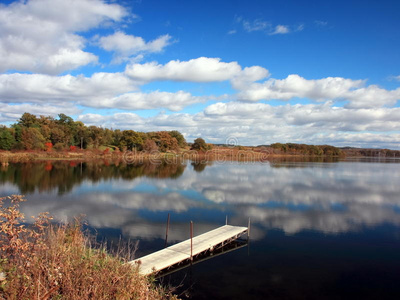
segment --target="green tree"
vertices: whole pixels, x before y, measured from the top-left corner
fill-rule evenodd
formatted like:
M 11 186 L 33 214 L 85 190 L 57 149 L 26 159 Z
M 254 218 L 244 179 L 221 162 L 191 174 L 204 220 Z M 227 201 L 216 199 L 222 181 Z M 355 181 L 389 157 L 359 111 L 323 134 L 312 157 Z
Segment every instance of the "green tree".
M 22 126 L 23 127 L 28 127 L 26 128 L 35 127 L 39 127 L 39 125 L 37 117 L 35 115 L 25 112 L 20 118 L 18 122 L 18 124 Z
M 205 151 L 209 150 L 209 148 L 204 139 L 199 137 L 200 138 L 195 139 L 193 144 L 192 145 L 191 149 L 194 150 L 201 151 Z
M 65 133 L 62 126 L 57 125 L 52 128 L 51 129 L 51 141 L 54 145 L 59 144 L 61 144 L 64 148 L 68 145 L 65 144 L 66 136 L 65 138 Z
M 0 149 L 5 150 L 11 150 L 14 145 L 16 141 L 12 133 L 11 134 L 11 130 L 4 126 L 1 126 L 0 129 Z
M 179 147 L 183 148 L 186 147 L 187 143 L 184 137 L 179 131 L 175 130 L 169 132 L 169 135 L 177 140 Z
M 144 142 L 145 137 L 142 133 L 131 130 L 124 130 L 122 133 L 122 137 L 120 141 L 121 149 L 125 147 L 129 150 L 137 149 L 138 150 L 142 150 Z
M 102 146 L 103 135 L 102 128 L 94 126 L 89 126 L 88 129 L 88 146 L 98 149 L 101 144 Z
M 122 137 L 123 135 L 121 130 L 117 129 L 113 131 L 113 140 L 112 145 L 116 146 L 117 147 L 121 149 L 119 150 L 123 150 L 121 148 L 121 143 Z

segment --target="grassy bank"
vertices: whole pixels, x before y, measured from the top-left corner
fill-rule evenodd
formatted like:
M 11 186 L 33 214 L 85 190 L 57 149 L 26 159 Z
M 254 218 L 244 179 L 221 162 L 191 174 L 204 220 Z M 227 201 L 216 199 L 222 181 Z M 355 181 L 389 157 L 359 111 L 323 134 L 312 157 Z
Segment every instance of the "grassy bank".
M 202 160 L 205 161 L 266 161 L 274 158 L 287 157 L 337 157 L 345 155 L 323 155 L 307 154 L 299 152 L 293 152 L 284 153 L 271 148 L 253 147 L 215 147 L 214 149 L 206 151 L 200 151 L 185 149 L 181 149 L 177 152 L 151 152 L 153 153 L 131 151 L 123 152 L 116 151 L 112 152 L 96 150 L 92 149 L 88 150 L 64 151 L 20 151 L 16 152 L 8 151 L 0 151 L 0 164 L 5 165 L 17 162 L 26 162 L 38 160 L 75 160 L 88 161 L 100 159 L 107 160 L 118 160 L 129 164 L 133 162 L 148 160 L 164 160 L 173 162 L 177 159 L 188 159 L 196 161 Z
M 33 226 L 27 227 L 23 225 L 24 217 L 19 208 L 20 202 L 25 201 L 22 196 L 12 195 L 14 196 L 0 198 L 0 299 L 13 299 L 17 300 L 32 299 L 97 299 L 176 299 L 176 297 L 155 285 L 147 278 L 139 275 L 137 269 L 125 263 L 129 258 L 118 257 L 107 254 L 104 248 L 92 248 L 90 238 L 83 233 L 79 222 L 74 224 L 54 226 L 50 224 L 50 219 L 47 214 L 43 214 L 36 218 Z

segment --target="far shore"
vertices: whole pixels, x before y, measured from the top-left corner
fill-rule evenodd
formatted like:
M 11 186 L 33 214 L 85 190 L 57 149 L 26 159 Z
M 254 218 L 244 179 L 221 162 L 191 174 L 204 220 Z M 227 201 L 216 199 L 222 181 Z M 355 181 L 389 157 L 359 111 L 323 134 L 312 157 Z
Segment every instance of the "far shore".
M 157 152 L 151 153 L 132 151 L 118 151 L 110 152 L 93 149 L 88 150 L 64 151 L 0 151 L 0 163 L 3 165 L 12 162 L 27 162 L 45 160 L 52 160 L 57 161 L 61 160 L 76 161 L 90 161 L 99 159 L 106 160 L 121 160 L 130 163 L 139 159 L 143 160 L 162 159 L 168 160 L 172 158 L 196 160 L 223 161 L 265 161 L 273 159 L 286 158 L 350 158 L 373 157 L 380 157 L 378 149 L 370 155 L 361 155 L 358 153 L 346 153 L 345 151 L 340 155 L 313 155 L 297 153 L 274 153 L 268 149 L 252 147 L 248 147 L 240 149 L 227 147 L 217 147 L 211 150 L 205 152 L 186 149 L 182 149 L 178 152 Z

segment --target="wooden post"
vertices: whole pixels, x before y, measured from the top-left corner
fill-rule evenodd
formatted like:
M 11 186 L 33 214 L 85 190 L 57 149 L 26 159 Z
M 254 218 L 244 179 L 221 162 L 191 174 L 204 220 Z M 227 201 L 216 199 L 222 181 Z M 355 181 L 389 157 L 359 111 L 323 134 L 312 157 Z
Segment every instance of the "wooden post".
M 190 255 L 191 263 L 193 260 L 193 221 L 191 221 L 190 224 L 190 231 L 191 247 L 191 251 Z
M 248 232 L 247 238 L 249 242 L 250 237 L 251 223 L 250 218 L 249 216 L 248 223 L 248 231 L 247 234 Z
M 165 247 L 167 247 L 168 236 L 170 221 L 170 213 L 168 213 L 167 222 L 166 232 L 165 243 Z
M 247 244 L 248 256 L 250 256 L 250 233 L 251 227 L 250 216 L 248 222 L 247 240 Z
M 228 216 L 226 214 L 226 225 L 228 225 Z

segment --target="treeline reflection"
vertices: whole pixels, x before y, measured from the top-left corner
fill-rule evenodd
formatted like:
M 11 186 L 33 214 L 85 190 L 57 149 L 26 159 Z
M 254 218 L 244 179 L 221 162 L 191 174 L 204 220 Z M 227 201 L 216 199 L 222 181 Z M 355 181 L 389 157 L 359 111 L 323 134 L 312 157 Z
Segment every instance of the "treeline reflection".
M 160 161 L 156 164 L 149 161 L 133 164 L 125 164 L 118 161 L 111 163 L 107 161 L 86 162 L 72 161 L 49 161 L 45 162 L 35 162 L 11 164 L 2 168 L 0 175 L 0 183 L 10 183 L 16 185 L 22 194 L 28 194 L 36 192 L 57 191 L 58 195 L 70 192 L 76 186 L 87 180 L 94 183 L 105 180 L 121 179 L 132 180 L 139 177 L 161 178 L 170 178 L 175 179 L 181 176 L 185 169 L 186 165 L 183 161 L 178 161 L 172 164 L 164 161 Z

